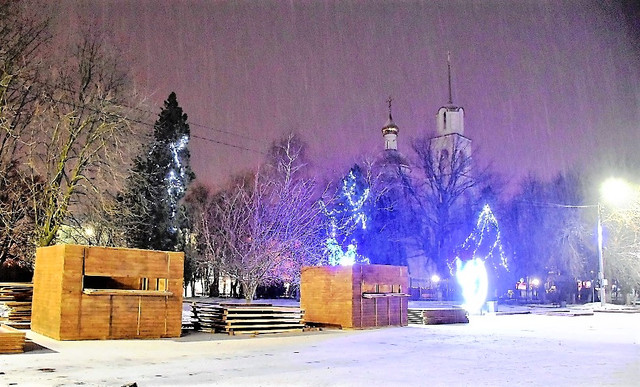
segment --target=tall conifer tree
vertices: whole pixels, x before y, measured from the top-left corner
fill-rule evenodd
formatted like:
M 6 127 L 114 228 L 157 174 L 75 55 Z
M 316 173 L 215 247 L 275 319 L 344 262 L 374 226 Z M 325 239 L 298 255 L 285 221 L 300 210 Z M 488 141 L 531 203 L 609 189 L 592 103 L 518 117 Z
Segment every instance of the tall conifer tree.
M 357 164 L 352 167 L 347 175 L 342 179 L 340 188 L 329 209 L 325 207 L 325 215 L 328 219 L 326 246 L 329 264 L 334 265 L 348 265 L 356 263 L 368 263 L 369 259 L 362 255 L 360 247 L 364 242 L 369 222 L 370 202 L 369 196 L 370 188 L 361 168 Z
M 164 107 L 155 123 L 153 139 L 142 154 L 135 159 L 128 185 L 123 197 L 123 203 L 127 213 L 127 234 L 128 244 L 132 247 L 159 250 L 176 250 L 179 246 L 179 229 L 185 227 L 183 223 L 185 219 L 180 201 L 185 194 L 187 186 L 195 177 L 190 167 L 190 156 L 188 148 L 190 133 L 187 116 L 177 102 L 176 94 L 172 92 L 164 103 Z

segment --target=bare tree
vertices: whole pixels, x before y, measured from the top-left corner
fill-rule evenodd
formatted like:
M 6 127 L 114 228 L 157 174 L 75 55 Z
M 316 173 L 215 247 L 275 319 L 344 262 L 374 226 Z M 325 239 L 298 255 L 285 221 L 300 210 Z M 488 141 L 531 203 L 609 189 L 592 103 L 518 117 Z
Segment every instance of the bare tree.
M 35 190 L 31 196 L 33 211 L 36 216 L 37 245 L 45 246 L 54 242 L 61 226 L 72 212 L 71 207 L 82 196 L 85 200 L 118 187 L 119 173 L 124 171 L 129 156 L 127 152 L 136 145 L 135 127 L 131 120 L 135 112 L 128 106 L 128 78 L 114 51 L 109 50 L 100 36 L 89 34 L 84 37 L 67 61 L 63 62 L 51 77 L 51 82 L 45 85 L 42 96 L 38 103 L 38 120 L 32 123 L 29 137 L 32 144 L 28 158 L 28 164 L 31 176 L 41 176 L 46 181 L 42 200 L 35 200 Z
M 215 254 L 205 254 L 206 248 L 206 241 L 208 237 L 203 227 L 207 224 L 205 220 L 205 215 L 212 199 L 209 189 L 203 185 L 197 183 L 190 187 L 185 198 L 185 216 L 189 218 L 190 229 L 182 228 L 179 232 L 183 234 L 178 239 L 184 243 L 185 260 L 184 275 L 184 279 L 185 293 L 190 286 L 192 296 L 196 296 L 195 289 L 195 285 L 198 280 L 202 281 L 203 289 L 208 289 L 209 296 L 218 296 L 219 278 L 219 274 L 214 264 Z M 208 257 L 212 258 L 210 261 Z
M 582 185 L 583 176 L 576 172 L 558 174 L 552 181 L 546 181 L 530 176 L 521 183 L 521 192 L 512 198 L 506 219 L 505 235 L 512 253 L 513 272 L 517 278 L 536 277 L 555 285 L 556 293 L 554 297 L 560 297 L 559 301 L 568 301 L 569 297 L 577 291 L 576 280 L 595 279 L 597 263 L 597 250 L 595 230 L 596 218 L 596 207 L 585 203 L 584 192 Z
M 34 253 L 33 239 L 36 214 L 32 212 L 28 200 L 33 192 L 40 201 L 43 182 L 38 176 L 31 177 L 20 167 L 23 162 L 26 151 L 31 144 L 25 135 L 35 113 L 38 90 L 39 49 L 49 40 L 48 29 L 49 21 L 30 10 L 27 2 L 1 1 L 0 6 L 0 267 L 10 261 L 14 261 L 13 267 L 29 267 Z
M 79 200 L 73 207 L 58 231 L 56 238 L 57 242 L 102 246 L 126 246 L 125 230 L 121 224 L 122 217 L 125 216 L 128 209 L 119 205 L 110 192 L 106 191 L 94 192 L 89 200 Z
M 31 1 L 0 1 L 0 189 L 0 261 L 12 258 L 29 263 L 35 247 L 54 243 L 64 223 L 78 241 L 113 243 L 116 236 L 101 232 L 112 228 L 98 226 L 116 224 L 113 210 L 121 170 L 125 170 L 129 159 L 128 150 L 137 144 L 132 118 L 140 118 L 139 112 L 126 106 L 132 106 L 130 97 L 134 97 L 117 53 L 106 45 L 100 35 L 86 34 L 71 54 L 63 48 L 49 49 L 49 20 L 41 2 L 36 8 Z M 80 231 L 92 222 L 96 232 L 90 236 Z
M 25 155 L 23 149 L 30 144 L 22 138 L 26 127 L 32 122 L 36 107 L 35 102 L 38 96 L 39 76 L 38 71 L 41 63 L 40 50 L 48 42 L 50 37 L 48 33 L 49 19 L 39 17 L 47 12 L 37 14 L 30 9 L 28 2 L 1 1 L 0 6 L 0 173 L 4 173 L 14 161 Z
M 35 222 L 35 218 L 28 205 L 24 204 L 24 198 L 30 196 L 32 187 L 28 186 L 23 175 L 14 162 L 4 169 L 0 183 L 0 267 L 9 260 L 24 262 L 27 266 L 31 264 L 31 258 L 35 256 L 35 248 L 33 241 Z M 43 181 L 37 183 L 42 189 Z
M 439 143 L 437 137 L 428 136 L 413 140 L 412 147 L 416 156 L 414 163 L 415 169 L 411 175 L 405 175 L 405 185 L 409 192 L 415 224 L 414 234 L 417 238 L 418 244 L 428 258 L 425 264 L 434 266 L 441 274 L 448 271 L 448 261 L 457 245 L 463 242 L 472 224 L 469 222 L 474 198 L 478 196 L 477 187 L 487 176 L 486 170 L 474 170 L 467 140 L 460 137 L 452 137 L 446 146 Z
M 616 279 L 620 288 L 623 292 L 637 297 L 640 292 L 640 197 L 637 193 L 631 202 L 620 208 L 609 206 L 603 207 L 603 224 L 607 238 L 604 244 L 605 278 Z
M 214 257 L 220 270 L 241 283 L 246 301 L 250 302 L 253 298 L 258 285 L 266 285 L 280 281 L 298 284 L 301 265 L 314 263 L 321 258 L 323 246 L 320 236 L 320 220 L 321 208 L 318 201 L 314 200 L 315 182 L 311 179 L 296 177 L 298 170 L 297 163 L 300 148 L 294 146 L 293 135 L 274 145 L 284 152 L 271 152 L 282 156 L 273 158 L 265 173 L 256 172 L 249 177 L 241 178 L 229 189 L 222 192 L 212 201 L 204 223 L 206 238 L 207 254 Z

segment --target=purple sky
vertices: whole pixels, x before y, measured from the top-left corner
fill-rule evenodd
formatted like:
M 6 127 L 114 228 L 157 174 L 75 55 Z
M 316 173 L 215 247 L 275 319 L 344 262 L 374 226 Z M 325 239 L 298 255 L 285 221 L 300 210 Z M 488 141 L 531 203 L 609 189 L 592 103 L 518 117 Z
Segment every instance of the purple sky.
M 393 118 L 400 128 L 399 149 L 410 156 L 410 139 L 435 131 L 435 113 L 448 100 L 446 54 L 451 51 L 453 71 L 453 101 L 465 108 L 465 135 L 472 139 L 477 157 L 514 182 L 529 172 L 547 178 L 580 162 L 592 163 L 595 155 L 611 153 L 637 155 L 640 142 L 640 14 L 637 7 L 612 1 L 509 1 L 505 0 L 421 1 L 95 1 L 82 3 L 67 0 L 61 6 L 70 19 L 77 12 L 80 24 L 90 17 L 112 30 L 124 50 L 135 60 L 132 69 L 157 113 L 163 100 L 174 90 L 190 121 L 192 134 L 264 152 L 271 141 L 294 129 L 311 145 L 310 157 L 320 173 L 342 175 L 353 162 L 383 150 L 381 128 L 387 119 L 386 97 L 393 96 Z M 231 173 L 257 165 L 263 155 L 195 138 L 191 142 L 192 165 L 199 178 L 210 185 L 221 184 Z

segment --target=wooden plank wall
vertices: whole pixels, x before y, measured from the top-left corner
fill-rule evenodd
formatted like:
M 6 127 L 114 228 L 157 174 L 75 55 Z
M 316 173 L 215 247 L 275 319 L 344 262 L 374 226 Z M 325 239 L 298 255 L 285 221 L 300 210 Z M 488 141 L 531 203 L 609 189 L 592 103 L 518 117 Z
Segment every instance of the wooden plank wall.
M 363 298 L 362 296 L 358 298 L 354 297 L 353 326 L 360 328 L 386 326 L 404 326 L 408 325 L 407 315 L 408 297 L 387 297 Z M 354 270 L 354 294 L 372 293 L 382 294 L 389 293 L 402 294 L 408 290 L 409 282 L 407 267 L 401 266 L 379 265 L 355 265 Z
M 37 249 L 33 281 L 34 285 L 34 290 L 32 304 L 32 315 L 31 330 L 56 339 L 60 339 L 60 328 L 61 320 L 60 318 L 61 308 L 69 306 L 62 303 L 62 291 L 63 277 L 65 276 L 64 265 L 67 245 L 58 245 L 45 248 L 41 248 Z
M 315 267 L 303 267 L 301 273 L 300 306 L 305 312 L 305 321 L 322 324 L 337 325 L 344 327 L 352 327 L 354 291 L 352 277 L 352 267 L 342 266 L 319 266 Z
M 38 309 L 39 313 L 34 313 L 32 325 L 35 331 L 59 340 L 179 337 L 181 333 L 183 274 L 183 253 L 68 245 L 37 249 L 36 272 L 34 276 L 34 309 Z M 96 292 L 89 294 L 83 291 L 83 273 L 88 276 L 113 277 L 124 287 L 138 287 L 117 292 Z M 57 302 L 46 304 L 47 298 L 43 296 L 37 299 L 35 293 L 51 293 Z M 142 277 L 150 280 L 149 293 L 141 292 Z M 157 278 L 163 279 L 160 289 L 156 289 Z M 164 289 L 165 278 L 168 286 Z M 47 271 L 46 275 L 37 273 Z
M 175 266 L 171 267 L 170 259 L 171 255 L 161 251 L 157 251 L 134 249 L 118 249 L 102 247 L 91 247 L 86 250 L 85 263 L 85 275 L 92 276 L 99 276 L 143 278 L 168 278 Z
M 407 326 L 407 317 L 408 297 L 400 297 L 363 298 L 363 293 L 402 293 L 408 289 L 408 271 L 406 267 L 379 265 L 355 265 L 347 267 L 332 267 L 328 266 L 318 267 L 303 267 L 301 277 L 301 308 L 305 310 L 305 322 L 332 325 L 339 325 L 345 328 L 359 328 L 396 325 Z

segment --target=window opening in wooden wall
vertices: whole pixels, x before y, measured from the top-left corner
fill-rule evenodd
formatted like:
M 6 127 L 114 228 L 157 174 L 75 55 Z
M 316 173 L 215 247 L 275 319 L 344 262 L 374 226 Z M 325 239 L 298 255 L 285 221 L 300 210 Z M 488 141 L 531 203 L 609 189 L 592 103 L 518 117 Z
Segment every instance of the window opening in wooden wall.
M 133 277 L 121 277 L 95 276 L 85 275 L 83 283 L 83 291 L 88 292 L 100 291 L 119 290 L 145 291 L 156 292 L 167 292 L 168 286 L 168 278 L 149 278 L 145 277 L 141 278 Z

